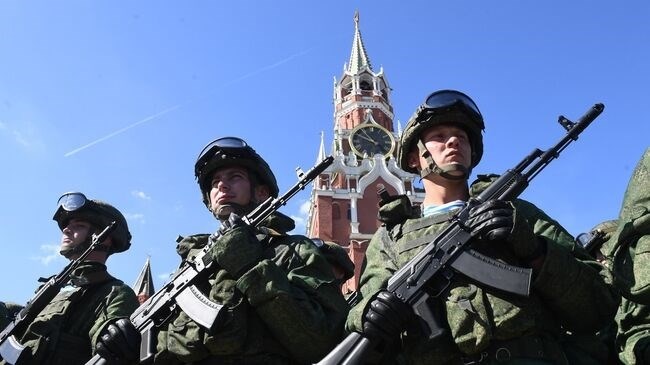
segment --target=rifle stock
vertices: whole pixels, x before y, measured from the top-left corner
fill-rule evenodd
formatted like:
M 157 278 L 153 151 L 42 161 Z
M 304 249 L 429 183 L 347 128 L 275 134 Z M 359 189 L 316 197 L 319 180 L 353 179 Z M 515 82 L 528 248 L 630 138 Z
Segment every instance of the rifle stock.
M 211 236 L 206 245 L 196 256 L 188 258 L 174 275 L 172 279 L 140 306 L 129 318 L 136 329 L 141 332 L 142 340 L 140 346 L 140 362 L 149 362 L 155 353 L 155 336 L 154 329 L 165 323 L 172 315 L 178 306 L 196 322 L 206 328 L 210 328 L 219 315 L 222 305 L 211 301 L 196 288 L 194 284 L 200 282 L 216 269 L 209 253 L 220 235 L 219 230 Z M 242 219 L 246 224 L 256 227 L 287 202 L 292 197 L 304 188 L 328 167 L 333 163 L 333 157 L 329 156 L 305 173 L 299 170 L 299 181 L 283 195 L 277 198 L 270 197 Z M 100 355 L 96 355 L 85 364 L 101 364 L 103 360 Z
M 508 170 L 479 195 L 471 200 L 450 220 L 450 224 L 414 257 L 388 280 L 387 289 L 407 304 L 413 307 L 415 313 L 423 317 L 423 321 L 436 321 L 427 302 L 431 298 L 439 296 L 449 285 L 454 275 L 459 274 L 468 277 L 480 285 L 506 292 L 525 296 L 529 295 L 532 270 L 504 264 L 481 254 L 471 249 L 471 236 L 466 224 L 471 208 L 492 199 L 511 200 L 519 196 L 536 176 L 591 124 L 604 111 L 604 104 L 597 103 L 575 123 L 561 116 L 558 121 L 567 132 L 561 140 L 546 151 L 536 149 L 522 160 L 515 168 Z M 365 364 L 374 348 L 371 342 L 362 333 L 351 334 L 322 360 L 316 365 L 342 365 Z M 428 328 L 426 334 L 433 337 L 443 330 L 428 322 Z
M 91 244 L 77 259 L 73 260 L 58 274 L 49 278 L 38 290 L 35 295 L 16 316 L 16 317 L 0 334 L 0 359 L 4 359 L 8 364 L 15 364 L 25 348 L 16 338 L 14 334 L 23 333 L 39 314 L 54 298 L 67 283 L 71 275 L 95 248 L 104 241 L 117 226 L 117 224 L 114 220 L 110 225 L 105 228 L 101 233 L 93 236 Z

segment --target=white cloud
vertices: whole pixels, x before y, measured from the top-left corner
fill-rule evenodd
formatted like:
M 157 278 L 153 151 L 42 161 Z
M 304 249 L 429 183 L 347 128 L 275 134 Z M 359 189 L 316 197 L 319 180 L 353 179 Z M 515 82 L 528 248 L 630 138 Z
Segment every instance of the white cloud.
M 125 217 L 128 221 L 137 221 L 141 223 L 145 223 L 145 221 L 144 214 L 138 213 L 127 213 L 126 212 Z
M 308 201 L 303 202 L 299 208 L 299 215 L 291 215 L 291 218 L 296 222 L 296 228 L 292 231 L 298 234 L 306 234 L 306 225 L 308 217 L 309 209 L 311 205 L 311 200 L 306 200 Z
M 306 221 L 303 217 L 291 215 L 291 217 L 294 221 L 295 223 L 295 227 L 293 231 L 291 231 L 297 234 L 305 234 L 306 228 Z
M 307 200 L 303 202 L 300 207 L 300 212 L 303 216 L 307 217 L 308 215 L 311 204 L 311 200 Z
M 51 244 L 45 244 L 40 246 L 40 251 L 45 255 L 41 256 L 34 256 L 30 259 L 38 261 L 42 264 L 47 266 L 54 261 L 64 260 L 62 256 L 59 253 L 59 245 Z
M 146 194 L 145 192 L 135 190 L 130 193 L 135 197 L 138 198 L 145 200 L 151 200 L 151 197 Z
M 32 146 L 32 142 L 21 133 L 20 131 L 14 130 L 12 134 L 13 134 L 14 140 L 18 143 L 26 147 L 28 147 Z
M 34 123 L 22 121 L 19 123 L 14 123 L 14 126 L 7 122 L 0 122 L 0 131 L 3 131 L 18 144 L 31 151 L 45 151 L 45 145 L 40 137 L 39 132 Z

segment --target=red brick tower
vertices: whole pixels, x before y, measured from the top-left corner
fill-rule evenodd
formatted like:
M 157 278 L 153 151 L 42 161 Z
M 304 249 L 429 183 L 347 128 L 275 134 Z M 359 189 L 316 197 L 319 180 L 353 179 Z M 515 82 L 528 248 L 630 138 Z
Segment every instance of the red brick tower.
M 346 248 L 350 257 L 355 264 L 355 276 L 343 285 L 343 293 L 349 293 L 357 289 L 360 271 L 370 239 L 380 225 L 377 216 L 379 198 L 377 194 L 379 187 L 385 187 L 390 194 L 409 194 L 413 202 L 422 202 L 423 195 L 414 189 L 413 180 L 417 177 L 400 169 L 396 164 L 395 149 L 399 136 L 393 129 L 393 110 L 390 100 L 391 89 L 381 67 L 379 72 L 373 72 L 359 29 L 359 15 L 356 11 L 354 18 L 355 30 L 350 58 L 339 80 L 334 82 L 334 125 L 331 152 L 336 161 L 316 181 L 312 190 L 307 229 L 308 236 L 334 242 Z M 326 154 L 322 136 L 318 160 L 322 160 Z

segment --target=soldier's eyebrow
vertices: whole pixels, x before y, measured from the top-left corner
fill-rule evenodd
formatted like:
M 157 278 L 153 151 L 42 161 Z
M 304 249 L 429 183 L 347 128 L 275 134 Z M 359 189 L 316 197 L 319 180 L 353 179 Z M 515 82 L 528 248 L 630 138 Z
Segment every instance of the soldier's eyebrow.
M 213 176 L 211 182 L 213 183 L 216 181 L 221 181 L 221 180 L 230 178 L 234 176 L 242 176 L 247 177 L 248 175 L 247 170 L 246 170 L 242 168 L 232 168 L 234 169 L 230 169 L 222 171 L 216 172 Z

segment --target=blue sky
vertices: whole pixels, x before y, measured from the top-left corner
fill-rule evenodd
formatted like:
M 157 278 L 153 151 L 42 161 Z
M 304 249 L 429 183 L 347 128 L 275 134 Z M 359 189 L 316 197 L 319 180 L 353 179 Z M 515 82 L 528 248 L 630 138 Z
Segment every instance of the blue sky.
M 575 120 L 597 101 L 607 106 L 599 119 L 531 184 L 525 195 L 576 235 L 601 221 L 616 217 L 629 176 L 648 143 L 647 109 L 650 83 L 650 2 L 566 1 L 525 2 L 517 1 L 346 1 L 135 1 L 15 1 L 0 2 L 0 147 L 3 260 L 0 271 L 5 283 L 0 290 L 0 300 L 24 303 L 32 296 L 38 277 L 55 274 L 67 263 L 56 254 L 60 233 L 52 219 L 57 198 L 65 191 L 83 191 L 88 197 L 110 201 L 127 216 L 133 237 L 133 249 L 108 259 L 110 272 L 132 285 L 149 254 L 157 289 L 178 264 L 174 241 L 177 236 L 214 231 L 218 225 L 203 205 L 193 174 L 194 159 L 205 144 L 222 135 L 243 136 L 274 168 L 282 191 L 296 182 L 295 167 L 309 168 L 315 163 L 322 130 L 329 147 L 333 129 L 333 77 L 339 78 L 350 54 L 354 28 L 353 13 L 358 8 L 363 39 L 375 72 L 383 67 L 391 88 L 396 121 L 403 125 L 428 92 L 451 87 L 472 95 L 486 119 L 485 154 L 475 173 L 503 172 L 536 148 L 548 148 L 564 134 L 556 121 L 560 114 Z M 304 233 L 302 206 L 310 195 L 304 191 L 281 210 L 299 220 L 298 233 Z

